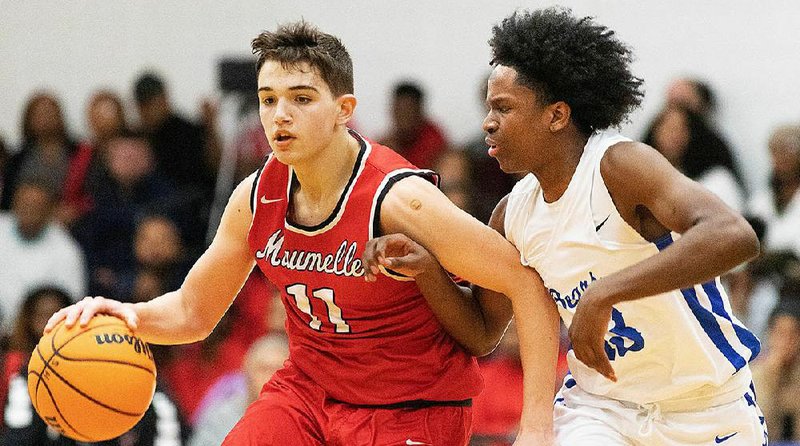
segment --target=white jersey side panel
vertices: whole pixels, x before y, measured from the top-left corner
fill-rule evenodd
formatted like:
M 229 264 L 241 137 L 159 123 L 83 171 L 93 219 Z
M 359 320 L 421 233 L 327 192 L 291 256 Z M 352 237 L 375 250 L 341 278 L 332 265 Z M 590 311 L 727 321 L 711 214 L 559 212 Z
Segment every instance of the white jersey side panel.
M 689 289 L 679 290 L 615 305 L 605 341 L 605 348 L 617 375 L 617 384 L 608 380 L 576 359 L 572 350 L 568 355 L 568 363 L 575 382 L 586 392 L 641 404 L 676 399 L 717 396 L 728 393 L 740 398 L 750 383 L 750 374 L 747 364 L 759 351 L 759 342 L 732 314 L 728 296 L 716 279 Z M 519 181 L 509 196 L 505 221 L 506 237 L 520 250 L 522 262 L 538 271 L 556 304 L 563 321 L 569 326 L 582 294 L 592 282 L 652 256 L 668 246 L 678 235 L 668 234 L 654 244 L 645 240 L 623 220 L 613 203 L 600 173 L 600 162 L 608 147 L 628 139 L 612 132 L 602 131 L 591 136 L 567 190 L 557 202 L 545 203 L 539 183 L 532 174 Z

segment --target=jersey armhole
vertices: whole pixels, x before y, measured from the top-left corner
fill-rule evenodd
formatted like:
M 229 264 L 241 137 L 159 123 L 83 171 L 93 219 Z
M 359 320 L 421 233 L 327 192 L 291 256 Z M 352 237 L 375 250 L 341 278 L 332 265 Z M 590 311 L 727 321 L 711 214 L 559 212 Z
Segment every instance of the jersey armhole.
M 390 189 L 399 181 L 410 176 L 418 176 L 432 183 L 438 188 L 440 188 L 439 175 L 432 170 L 422 169 L 412 169 L 404 168 L 389 173 L 382 181 L 375 193 L 371 214 L 369 232 L 369 240 L 383 235 L 380 228 L 380 210 L 382 203 Z M 394 271 L 385 268 L 386 275 L 397 280 L 403 280 L 407 281 L 413 279 Z
M 250 196 L 250 205 L 251 213 L 255 216 L 255 210 L 257 190 L 259 185 L 261 176 L 266 166 L 272 158 L 271 152 L 266 158 L 266 159 L 259 168 L 253 180 Z

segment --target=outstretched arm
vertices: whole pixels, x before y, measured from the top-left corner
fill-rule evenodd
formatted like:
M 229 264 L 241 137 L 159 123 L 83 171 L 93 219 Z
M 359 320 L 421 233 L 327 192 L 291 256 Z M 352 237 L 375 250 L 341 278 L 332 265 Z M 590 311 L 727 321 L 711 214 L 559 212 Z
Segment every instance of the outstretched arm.
M 101 297 L 89 297 L 54 314 L 47 323 L 46 331 L 51 330 L 63 318 L 68 326 L 78 322 L 84 326 L 95 314 L 102 313 L 115 315 L 124 319 L 144 340 L 157 344 L 177 344 L 194 342 L 205 338 L 211 332 L 228 308 L 247 278 L 254 265 L 254 260 L 249 250 L 247 236 L 252 216 L 249 205 L 249 198 L 253 180 L 252 176 L 246 179 L 235 189 L 223 214 L 221 222 L 214 239 L 209 247 L 193 266 L 179 289 L 165 294 L 147 302 L 134 304 L 124 303 Z
M 558 345 L 559 316 L 552 300 L 546 291 L 538 274 L 520 263 L 518 251 L 496 231 L 492 230 L 452 204 L 436 187 L 420 177 L 409 177 L 400 181 L 390 189 L 381 207 L 381 226 L 383 233 L 404 233 L 430 251 L 445 269 L 477 285 L 509 297 L 517 321 L 523 365 L 525 390 L 521 433 L 531 433 L 542 444 L 548 444 L 552 436 L 552 403 Z

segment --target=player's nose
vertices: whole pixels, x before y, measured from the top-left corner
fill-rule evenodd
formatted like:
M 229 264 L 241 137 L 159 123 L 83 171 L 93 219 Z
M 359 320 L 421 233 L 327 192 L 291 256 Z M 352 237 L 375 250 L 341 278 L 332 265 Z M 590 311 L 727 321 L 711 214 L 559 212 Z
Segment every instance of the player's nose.
M 482 126 L 483 130 L 487 133 L 490 134 L 494 133 L 497 129 L 498 125 L 497 121 L 492 118 L 491 114 L 487 114 L 487 115 L 483 121 Z
M 291 122 L 291 115 L 289 107 L 286 100 L 279 99 L 276 104 L 275 109 L 275 113 L 273 119 L 276 124 L 280 124 L 284 123 Z

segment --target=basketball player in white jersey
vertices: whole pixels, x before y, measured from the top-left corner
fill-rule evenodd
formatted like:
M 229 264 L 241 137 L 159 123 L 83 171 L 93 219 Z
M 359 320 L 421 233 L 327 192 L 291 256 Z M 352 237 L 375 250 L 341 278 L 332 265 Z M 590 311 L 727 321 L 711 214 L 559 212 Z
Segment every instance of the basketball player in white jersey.
M 765 422 L 756 404 L 748 362 L 758 354 L 761 344 L 734 316 L 718 276 L 759 253 L 757 238 L 746 221 L 706 190 L 677 171 L 656 150 L 611 131 L 640 103 L 642 81 L 629 72 L 630 51 L 606 28 L 588 19 L 577 19 L 567 10 L 554 8 L 513 14 L 492 30 L 493 71 L 488 84 L 488 114 L 483 124 L 490 153 L 506 172 L 529 172 L 497 206 L 491 224 L 520 250 L 522 263 L 538 270 L 573 341 L 568 358 L 570 372 L 555 399 L 554 425 L 557 443 L 563 446 L 591 446 L 766 445 Z M 430 267 L 424 249 L 400 235 L 373 241 L 367 259 L 413 276 Z M 517 314 L 520 330 L 537 330 Z M 520 435 L 516 444 L 527 444 Z

